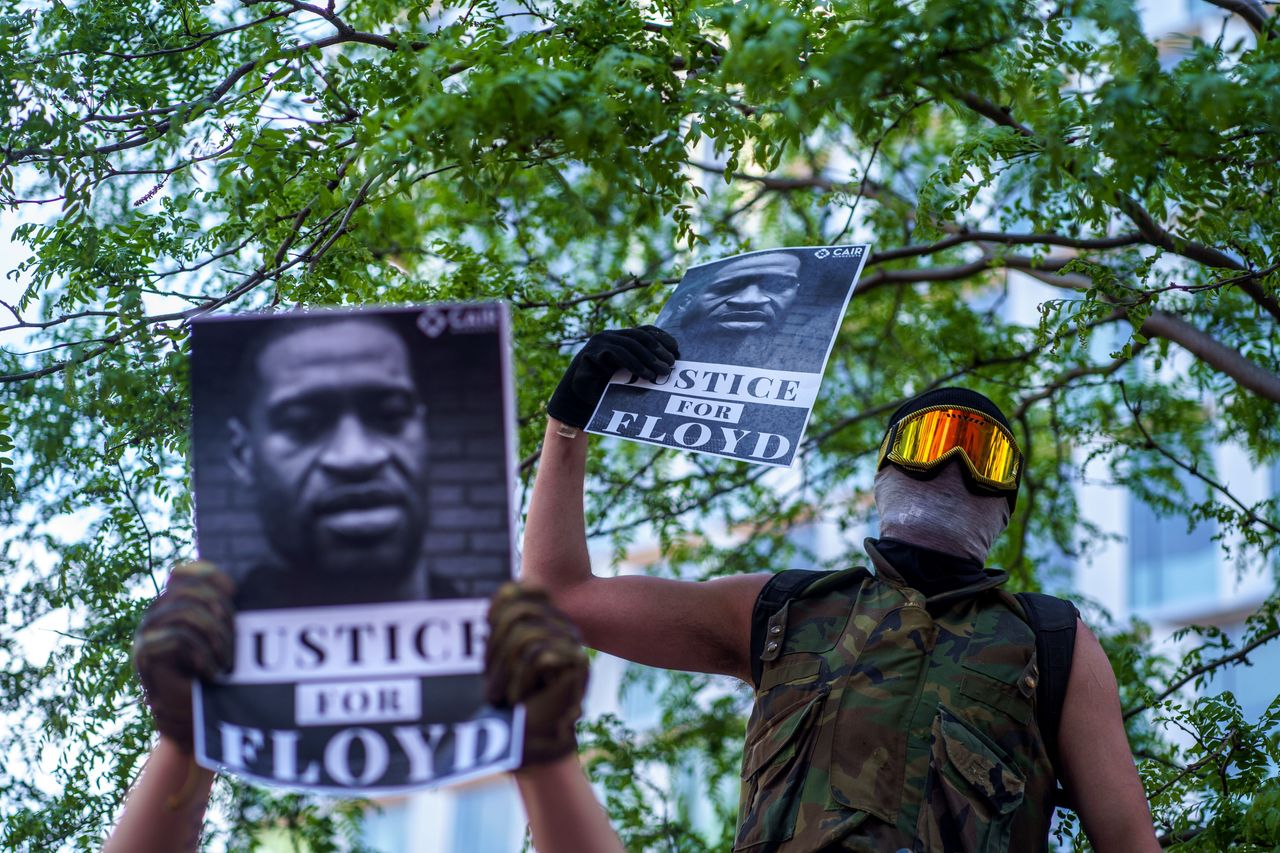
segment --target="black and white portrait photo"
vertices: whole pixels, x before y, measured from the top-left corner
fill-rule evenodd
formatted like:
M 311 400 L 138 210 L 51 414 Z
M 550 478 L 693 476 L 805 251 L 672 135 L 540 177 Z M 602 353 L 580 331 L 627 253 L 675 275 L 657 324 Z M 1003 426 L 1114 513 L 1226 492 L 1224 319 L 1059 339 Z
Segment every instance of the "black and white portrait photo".
M 654 323 L 672 334 L 680 344 L 682 360 L 706 363 L 767 366 L 773 369 L 800 372 L 820 372 L 841 317 L 852 284 L 846 264 L 830 263 L 832 248 L 763 250 L 690 267 Z
M 613 379 L 587 425 L 588 432 L 783 468 L 793 462 L 819 390 L 823 371 L 857 280 L 871 247 L 865 245 L 767 249 L 689 267 L 654 323 L 676 338 L 680 355 L 669 375 L 650 381 L 621 370 Z
M 446 326 L 433 338 L 423 331 L 422 310 L 345 312 L 237 317 L 196 324 L 192 370 L 195 428 L 197 526 L 201 554 L 227 571 L 236 581 L 240 609 L 488 596 L 511 573 L 506 479 L 501 352 L 490 336 L 454 333 Z
M 235 581 L 235 654 L 229 675 L 194 687 L 196 758 L 202 765 L 273 785 L 354 794 L 401 791 L 450 783 L 514 767 L 520 756 L 519 710 L 490 708 L 484 703 L 482 679 L 488 597 L 514 574 L 512 534 L 513 428 L 508 316 L 502 304 L 459 304 L 399 309 L 341 310 L 229 316 L 195 322 L 192 335 L 193 469 L 198 552 Z

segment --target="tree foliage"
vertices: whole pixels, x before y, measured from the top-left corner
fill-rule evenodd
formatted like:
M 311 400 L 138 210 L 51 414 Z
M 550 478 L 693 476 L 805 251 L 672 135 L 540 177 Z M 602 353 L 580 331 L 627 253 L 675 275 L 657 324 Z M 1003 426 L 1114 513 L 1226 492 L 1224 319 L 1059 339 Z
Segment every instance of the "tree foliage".
M 150 740 L 126 657 L 130 634 L 170 563 L 192 554 L 185 354 L 190 319 L 225 310 L 501 298 L 514 307 L 524 485 L 536 471 L 544 402 L 573 348 L 595 330 L 649 320 L 688 264 L 737 250 L 870 239 L 876 247 L 834 349 L 800 462 L 789 476 L 630 444 L 596 443 L 589 494 L 591 530 L 622 551 L 643 536 L 662 543 L 661 571 L 696 578 L 810 560 L 792 531 L 821 517 L 854 531 L 867 521 L 870 468 L 885 416 L 912 392 L 958 382 L 988 393 L 1009 411 L 1029 461 L 1016 516 L 993 557 L 1027 587 L 1046 581 L 1055 557 L 1087 561 L 1102 533 L 1082 520 L 1076 492 L 1086 473 L 1131 489 L 1162 512 L 1214 523 L 1219 546 L 1243 569 L 1274 564 L 1280 507 L 1240 498 L 1214 471 L 1213 448 L 1230 443 L 1260 467 L 1280 456 L 1280 271 L 1280 32 L 1254 0 L 1215 0 L 1246 38 L 1149 40 L 1131 3 L 1120 0 L 827 0 L 364 0 L 350 3 L 292 0 L 0 0 L 1 201 L 18 250 L 0 328 L 0 492 L 8 531 L 0 627 L 0 706 L 7 720 L 0 780 L 0 845 L 8 849 L 92 848 Z M 1108 640 L 1162 838 L 1180 849 L 1270 849 L 1277 844 L 1275 704 L 1262 719 L 1246 719 L 1232 696 L 1189 693 L 1280 633 L 1274 598 L 1250 617 L 1243 639 L 1192 631 L 1177 662 L 1150 654 L 1142 626 L 1112 626 Z M 594 727 L 592 761 L 628 842 L 651 849 L 721 849 L 731 828 L 744 693 L 705 677 L 637 671 L 661 685 L 662 725 L 633 741 L 610 719 Z M 283 826 L 322 850 L 350 835 L 360 809 L 221 783 L 217 792 L 229 842 L 246 847 L 259 826 Z M 721 828 L 696 827 L 679 786 L 652 787 L 634 766 L 697 767 Z M 1031 323 L 1007 304 L 1039 304 Z M 30 639 L 56 637 L 47 658 Z

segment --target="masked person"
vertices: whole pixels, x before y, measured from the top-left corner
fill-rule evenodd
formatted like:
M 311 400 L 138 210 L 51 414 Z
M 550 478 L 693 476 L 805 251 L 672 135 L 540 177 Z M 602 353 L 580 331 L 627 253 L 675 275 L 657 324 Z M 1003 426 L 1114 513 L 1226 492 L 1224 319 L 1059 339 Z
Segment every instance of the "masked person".
M 594 335 L 575 358 L 548 405 L 549 422 L 526 528 L 522 567 L 525 579 L 546 589 L 581 630 L 587 645 L 646 665 L 735 676 L 755 686 L 755 700 L 744 748 L 742 794 L 735 851 L 1046 851 L 1057 781 L 1063 784 L 1095 849 L 1104 853 L 1158 850 L 1145 796 L 1127 743 L 1114 674 L 1097 640 L 1068 603 L 1038 595 L 1011 596 L 1002 589 L 1006 573 L 983 567 L 988 551 L 1013 511 L 1022 473 L 1022 457 L 1001 410 L 980 394 L 961 388 L 938 389 L 908 401 L 890 418 L 880 454 L 874 492 L 883 534 L 865 545 L 873 570 L 739 575 L 698 583 L 647 577 L 596 577 L 591 571 L 582 519 L 587 440 L 580 432 L 610 378 L 620 368 L 650 380 L 669 371 L 682 347 L 656 326 Z
M 135 637 L 134 660 L 160 737 L 141 774 L 129 792 L 124 808 L 104 848 L 104 853 L 184 853 L 197 850 L 214 774 L 194 764 L 191 683 L 194 678 L 210 679 L 230 669 L 234 657 L 233 584 L 208 562 L 176 567 L 164 591 L 149 608 Z M 515 775 L 537 849 L 543 853 L 622 853 L 622 847 L 577 761 L 575 729 L 587 681 L 588 663 L 573 625 L 541 593 L 508 583 L 491 600 L 485 665 L 486 699 L 497 707 L 525 705 L 524 760 Z

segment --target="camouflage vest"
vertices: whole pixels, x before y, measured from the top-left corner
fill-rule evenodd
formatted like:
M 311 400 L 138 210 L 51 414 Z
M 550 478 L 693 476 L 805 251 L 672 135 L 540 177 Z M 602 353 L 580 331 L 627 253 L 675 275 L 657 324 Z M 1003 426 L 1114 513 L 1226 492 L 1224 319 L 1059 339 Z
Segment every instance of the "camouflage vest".
M 894 568 L 869 546 L 878 575 L 857 568 L 825 576 L 785 604 L 767 624 L 763 671 L 747 730 L 736 851 L 803 853 L 839 850 L 926 853 L 1045 850 L 1053 808 L 1054 775 L 1035 720 L 1035 636 L 1015 599 L 998 588 L 1007 576 L 992 572 L 984 582 L 929 598 L 906 586 Z

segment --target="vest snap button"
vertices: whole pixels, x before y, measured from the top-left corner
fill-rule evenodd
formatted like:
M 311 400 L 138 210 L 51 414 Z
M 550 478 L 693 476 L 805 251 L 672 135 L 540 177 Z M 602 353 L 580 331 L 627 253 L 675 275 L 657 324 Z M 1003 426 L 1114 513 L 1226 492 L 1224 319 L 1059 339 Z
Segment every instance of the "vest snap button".
M 781 626 L 775 625 L 770 628 L 770 634 L 777 635 L 781 633 Z
M 776 650 L 778 647 L 778 642 L 770 642 L 767 646 L 767 650 L 770 651 Z

